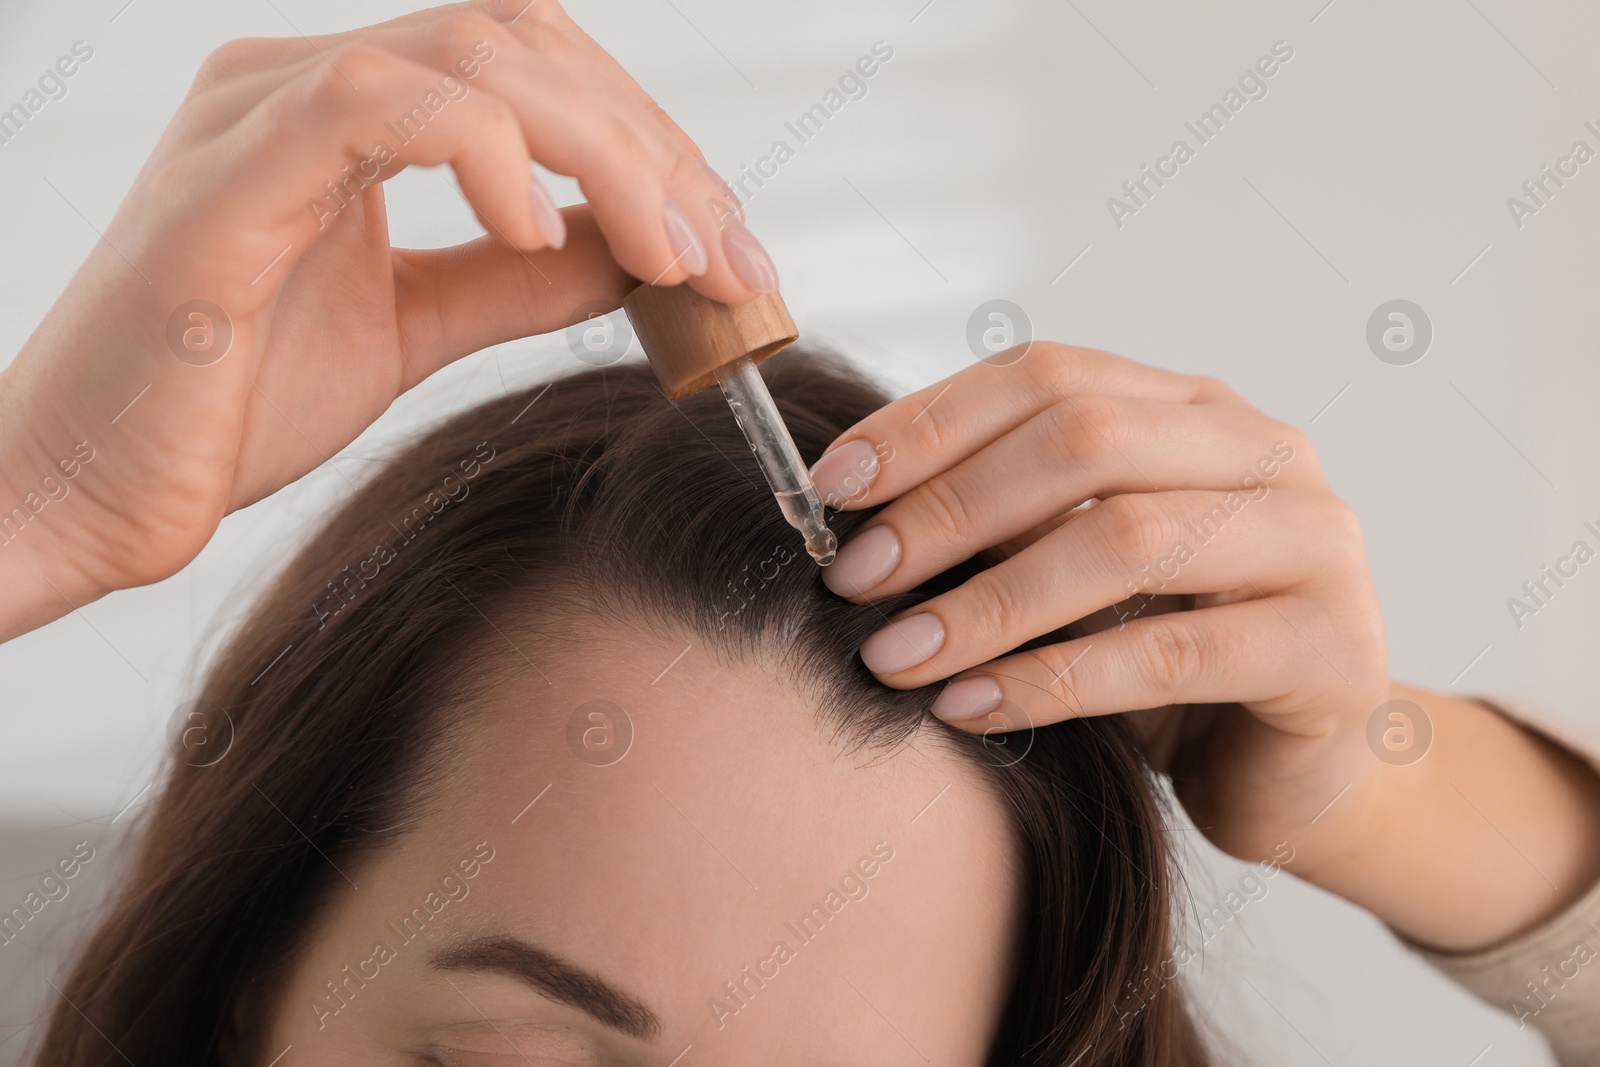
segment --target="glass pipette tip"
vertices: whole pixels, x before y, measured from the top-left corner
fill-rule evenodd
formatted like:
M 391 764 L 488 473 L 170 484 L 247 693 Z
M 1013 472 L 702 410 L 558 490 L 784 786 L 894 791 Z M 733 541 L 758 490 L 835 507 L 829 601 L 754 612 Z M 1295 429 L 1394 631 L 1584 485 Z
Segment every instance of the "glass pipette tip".
M 834 559 L 838 544 L 836 536 L 827 526 L 822 500 L 753 359 L 746 356 L 718 368 L 718 383 L 784 515 L 785 519 L 803 535 L 808 553 L 819 566 L 828 566 Z

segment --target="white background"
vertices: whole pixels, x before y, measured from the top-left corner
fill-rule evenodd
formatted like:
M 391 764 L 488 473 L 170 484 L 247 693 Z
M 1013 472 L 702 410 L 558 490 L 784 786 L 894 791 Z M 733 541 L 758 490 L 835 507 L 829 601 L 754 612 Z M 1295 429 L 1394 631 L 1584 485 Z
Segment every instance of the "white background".
M 1580 137 L 1600 148 L 1582 121 L 1600 118 L 1600 10 L 1591 5 L 1480 0 L 1189 3 L 1086 0 L 771 3 L 766 0 L 572 0 L 571 11 L 696 138 L 725 177 L 757 159 L 879 39 L 895 56 L 749 203 L 750 222 L 773 254 L 803 337 L 838 347 L 901 392 L 967 365 L 967 316 L 992 297 L 1021 305 L 1039 336 L 1102 347 L 1162 366 L 1223 376 L 1266 412 L 1308 428 L 1334 487 L 1361 513 L 1399 677 L 1431 686 L 1523 694 L 1572 719 L 1600 725 L 1593 688 L 1600 563 L 1590 565 L 1519 631 L 1505 601 L 1600 519 L 1594 334 L 1600 161 L 1592 162 L 1519 230 L 1505 200 Z M 114 844 L 156 773 L 166 722 L 253 591 L 368 466 L 437 415 L 572 365 L 560 336 L 510 343 L 463 360 L 403 399 L 352 447 L 300 483 L 230 518 L 197 562 L 160 586 L 118 594 L 0 649 L 0 900 L 7 908 L 72 839 Z M 0 108 L 9 107 L 75 40 L 89 41 L 96 55 L 0 155 L 0 362 L 20 347 L 103 230 L 207 51 L 230 37 L 333 32 L 409 10 L 400 2 L 120 0 L 22 6 L 0 8 Z M 1191 967 L 1201 1003 L 1258 1063 L 1503 1065 L 1549 1062 L 1537 1039 L 1433 976 L 1362 913 L 1282 877 L 1208 946 L 1204 965 Z M 1134 217 L 1114 226 L 1105 200 L 1156 158 L 1278 40 L 1295 53 L 1254 100 Z M 52 948 L 88 916 L 90 887 L 0 956 L 11 990 L 0 1018 L 0 1062 L 15 1056 Z M 474 236 L 474 222 L 444 172 L 423 172 L 391 183 L 391 223 L 397 242 L 438 246 Z M 1393 297 L 1421 304 L 1436 330 L 1431 351 L 1412 367 L 1386 366 L 1365 345 L 1368 314 Z M 1190 889 L 1203 911 L 1242 869 L 1198 848 Z

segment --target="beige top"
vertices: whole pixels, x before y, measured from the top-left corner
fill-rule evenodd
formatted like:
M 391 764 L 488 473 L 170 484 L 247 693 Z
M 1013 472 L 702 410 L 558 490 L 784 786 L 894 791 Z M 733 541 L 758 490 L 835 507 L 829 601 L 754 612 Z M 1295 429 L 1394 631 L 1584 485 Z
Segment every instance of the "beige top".
M 1406 943 L 1437 969 L 1491 1005 L 1516 1017 L 1520 1026 L 1531 1026 L 1542 1032 L 1562 1066 L 1600 1065 L 1600 887 L 1599 883 L 1563 913 L 1530 932 L 1492 948 L 1469 954 L 1442 953 Z M 1580 756 L 1600 770 L 1600 738 L 1553 718 L 1519 700 L 1494 696 L 1480 699 Z

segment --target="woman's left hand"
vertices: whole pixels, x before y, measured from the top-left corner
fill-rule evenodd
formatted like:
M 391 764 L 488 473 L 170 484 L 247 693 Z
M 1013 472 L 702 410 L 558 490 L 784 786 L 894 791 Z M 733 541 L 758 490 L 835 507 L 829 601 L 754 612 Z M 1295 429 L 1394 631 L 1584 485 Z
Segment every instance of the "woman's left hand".
M 818 487 L 831 506 L 855 509 L 891 502 L 847 542 L 823 577 L 831 589 L 859 603 L 906 591 L 985 548 L 1001 547 L 1007 558 L 885 625 L 863 643 L 861 658 L 886 685 L 909 689 L 952 677 L 933 708 L 939 717 L 971 732 L 1014 731 L 1074 717 L 1136 711 L 1154 765 L 1169 771 L 1188 814 L 1221 849 L 1252 861 L 1272 856 L 1286 839 L 1304 853 L 1323 829 L 1309 823 L 1351 786 L 1365 783 L 1380 765 L 1364 739 L 1368 717 L 1391 696 L 1381 616 L 1354 513 L 1330 491 L 1305 435 L 1263 415 L 1220 381 L 1151 368 L 1106 353 L 1039 342 L 999 355 L 888 405 L 842 435 L 816 467 Z M 1072 639 L 1010 656 L 1009 650 L 1070 624 Z M 1356 788 L 1343 806 L 1360 806 L 1371 791 Z

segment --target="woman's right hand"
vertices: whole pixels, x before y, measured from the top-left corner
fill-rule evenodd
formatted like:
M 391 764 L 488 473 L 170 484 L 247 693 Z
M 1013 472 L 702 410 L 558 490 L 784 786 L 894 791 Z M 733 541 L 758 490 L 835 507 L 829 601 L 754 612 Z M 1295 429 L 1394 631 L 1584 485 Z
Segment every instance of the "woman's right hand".
M 1474 951 L 1534 927 L 1576 902 L 1600 877 L 1600 778 L 1579 759 L 1481 704 L 1391 683 L 1378 599 L 1353 511 L 1334 494 L 1305 435 L 1259 412 L 1223 382 L 1146 366 L 1106 353 L 1036 341 L 981 362 L 884 407 L 845 431 L 814 468 L 817 489 L 829 503 L 852 509 L 886 505 L 845 542 L 823 580 L 858 604 L 905 592 L 987 548 L 1002 557 L 955 587 L 907 609 L 863 642 L 861 660 L 888 686 L 907 690 L 951 678 L 929 710 L 959 728 L 988 736 L 1079 717 L 1132 713 L 1153 767 L 1167 772 L 1194 828 L 1236 858 L 1283 867 L 1365 908 L 1418 941 L 1451 951 Z M 1064 628 L 1065 639 L 1013 654 L 1024 643 Z
M 689 284 L 712 298 L 736 303 L 777 285 L 772 263 L 740 221 L 737 202 L 687 137 L 620 66 L 552 0 L 482 0 L 417 13 L 378 26 L 324 37 L 233 41 L 211 55 L 103 237 L 0 381 L 0 578 L 11 592 L 0 612 L 0 640 L 25 631 L 113 589 L 153 582 L 177 572 L 204 547 L 222 517 L 299 478 L 349 443 L 398 396 L 450 361 L 494 343 L 556 329 L 616 306 L 635 280 Z M 390 247 L 381 182 L 408 166 L 449 164 L 487 236 L 455 248 L 420 251 Z M 577 179 L 589 203 L 559 213 L 532 173 L 529 160 Z

